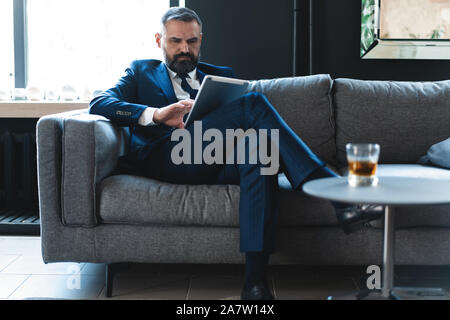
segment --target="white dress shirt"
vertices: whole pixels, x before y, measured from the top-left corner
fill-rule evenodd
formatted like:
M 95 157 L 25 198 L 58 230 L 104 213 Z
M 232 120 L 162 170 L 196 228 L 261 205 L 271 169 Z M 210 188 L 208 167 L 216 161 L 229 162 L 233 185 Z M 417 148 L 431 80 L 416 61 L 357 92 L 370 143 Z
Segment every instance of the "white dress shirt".
M 176 96 L 179 101 L 183 100 L 190 99 L 190 94 L 182 89 L 181 83 L 182 81 L 180 77 L 175 72 L 166 67 L 173 86 L 174 90 Z M 142 126 L 146 126 L 157 125 L 157 124 L 153 122 L 153 118 L 155 111 L 159 108 L 147 107 L 138 120 L 138 124 Z M 186 79 L 188 83 L 193 89 L 198 90 L 200 87 L 200 83 L 197 76 L 197 69 L 195 69 L 191 72 L 187 74 L 190 76 Z

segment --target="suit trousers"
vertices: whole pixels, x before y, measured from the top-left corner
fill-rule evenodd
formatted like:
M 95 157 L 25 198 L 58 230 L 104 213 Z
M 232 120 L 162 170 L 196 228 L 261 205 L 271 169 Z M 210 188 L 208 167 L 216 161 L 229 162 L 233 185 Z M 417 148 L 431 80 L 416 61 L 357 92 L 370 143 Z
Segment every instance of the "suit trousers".
M 234 161 L 210 164 L 187 163 L 175 164 L 172 158 L 172 148 L 181 142 L 169 139 L 156 148 L 144 162 L 145 175 L 158 180 L 176 184 L 232 184 L 240 186 L 239 220 L 240 224 L 240 252 L 273 252 L 275 248 L 275 236 L 279 205 L 278 192 L 278 172 L 284 172 L 294 189 L 299 188 L 304 180 L 314 171 L 325 165 L 293 131 L 282 118 L 264 95 L 257 93 L 249 93 L 234 101 L 219 107 L 205 116 L 201 122 L 203 131 L 210 129 L 215 129 L 220 131 L 225 138 L 227 129 L 241 129 L 245 131 L 253 128 L 257 132 L 265 129 L 269 136 L 273 129 L 278 129 L 279 135 L 278 143 L 274 149 L 269 137 L 266 148 L 271 152 L 279 152 L 279 168 L 275 174 L 269 175 L 261 175 L 261 168 L 268 167 L 259 161 L 255 164 L 249 160 L 250 152 L 246 152 L 244 162 L 238 163 L 236 156 L 238 152 L 234 152 L 235 157 Z M 195 135 L 194 124 L 185 129 L 194 137 Z M 202 151 L 211 142 L 202 141 Z M 192 143 L 191 155 L 194 155 L 194 143 Z M 249 140 L 245 139 L 245 145 L 249 148 Z

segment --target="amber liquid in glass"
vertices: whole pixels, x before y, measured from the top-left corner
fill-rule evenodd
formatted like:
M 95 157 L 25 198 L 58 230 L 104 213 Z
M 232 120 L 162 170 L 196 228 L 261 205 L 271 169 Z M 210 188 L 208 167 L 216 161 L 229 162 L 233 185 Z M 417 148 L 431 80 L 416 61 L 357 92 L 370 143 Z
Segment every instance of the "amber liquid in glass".
M 367 177 L 374 176 L 376 172 L 377 167 L 377 163 L 376 162 L 364 161 L 348 161 L 349 169 L 349 173 L 352 175 Z

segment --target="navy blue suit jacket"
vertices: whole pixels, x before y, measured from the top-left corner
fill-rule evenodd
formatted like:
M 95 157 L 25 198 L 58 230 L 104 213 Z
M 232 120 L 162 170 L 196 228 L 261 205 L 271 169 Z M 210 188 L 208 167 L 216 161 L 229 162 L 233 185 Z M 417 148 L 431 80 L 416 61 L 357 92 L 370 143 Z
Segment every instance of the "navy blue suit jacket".
M 99 96 L 93 99 L 90 104 L 89 113 L 103 116 L 117 123 L 122 126 L 126 126 L 130 128 L 130 155 L 136 160 L 143 160 L 147 158 L 155 147 L 169 137 L 174 129 L 163 124 L 145 127 L 138 124 L 138 120 L 147 107 L 161 108 L 177 102 L 178 100 L 175 94 L 172 83 L 165 64 L 158 60 L 136 60 L 131 63 L 130 67 L 126 69 L 125 73 L 114 87 L 104 92 Z M 197 74 L 200 84 L 207 74 L 229 77 L 234 77 L 232 69 L 228 67 L 220 67 L 204 63 L 199 63 L 197 69 Z

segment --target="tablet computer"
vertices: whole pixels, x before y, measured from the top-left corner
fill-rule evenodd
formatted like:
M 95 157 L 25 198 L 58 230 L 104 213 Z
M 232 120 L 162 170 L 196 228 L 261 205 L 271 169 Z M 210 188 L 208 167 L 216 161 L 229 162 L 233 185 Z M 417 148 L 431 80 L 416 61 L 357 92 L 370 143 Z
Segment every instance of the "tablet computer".
M 239 98 L 246 93 L 250 81 L 247 81 L 238 79 L 207 75 L 204 79 L 198 93 L 191 110 L 185 122 L 185 128 L 197 121 L 200 120 L 208 113 L 221 106 Z

